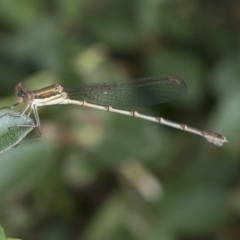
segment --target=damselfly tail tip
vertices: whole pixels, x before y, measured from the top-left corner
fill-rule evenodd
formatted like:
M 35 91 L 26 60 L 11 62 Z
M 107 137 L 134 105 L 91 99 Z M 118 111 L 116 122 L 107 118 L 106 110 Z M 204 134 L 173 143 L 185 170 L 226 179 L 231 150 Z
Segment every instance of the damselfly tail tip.
M 206 140 L 214 144 L 215 145 L 220 147 L 224 145 L 224 143 L 227 143 L 228 142 L 226 138 L 223 136 L 219 134 L 213 133 L 215 134 L 210 135 L 212 136 L 208 135 L 205 136 Z

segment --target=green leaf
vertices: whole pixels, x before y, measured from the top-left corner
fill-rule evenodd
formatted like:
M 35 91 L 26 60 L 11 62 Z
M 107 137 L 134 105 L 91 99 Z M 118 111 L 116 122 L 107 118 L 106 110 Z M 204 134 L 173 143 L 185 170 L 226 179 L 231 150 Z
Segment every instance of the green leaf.
M 6 238 L 3 228 L 0 226 L 0 240 L 5 240 Z
M 14 116 L 10 114 L 16 114 L 16 112 L 7 110 L 0 110 L 0 153 L 1 153 L 14 147 L 19 144 L 19 143 L 34 127 L 34 122 L 32 119 L 25 115 L 19 116 Z M 22 127 L 26 125 L 28 127 Z
M 6 236 L 2 227 L 0 225 L 0 240 L 19 240 L 21 239 L 11 238 L 6 238 Z

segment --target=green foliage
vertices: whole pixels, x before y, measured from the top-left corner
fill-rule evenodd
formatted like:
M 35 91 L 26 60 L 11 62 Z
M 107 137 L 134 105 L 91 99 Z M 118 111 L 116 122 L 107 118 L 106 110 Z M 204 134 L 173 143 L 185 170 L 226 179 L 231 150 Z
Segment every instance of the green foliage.
M 12 111 L 4 110 L 0 110 L 0 153 L 1 153 L 12 148 L 17 146 L 23 139 L 33 128 L 34 124 L 33 120 L 26 116 L 27 115 L 17 116 L 13 116 L 14 114 L 16 115 L 17 113 Z M 25 125 L 29 127 L 24 127 Z
M 24 1 L 2 0 L 0 7 L 0 107 L 13 104 L 14 85 L 21 80 L 31 91 L 56 83 L 66 87 L 93 82 L 107 82 L 154 75 L 175 75 L 184 79 L 188 87 L 188 95 L 171 103 L 135 110 L 154 116 L 160 116 L 198 128 L 214 131 L 224 135 L 229 142 L 220 149 L 197 136 L 139 119 L 82 107 L 65 105 L 38 107 L 43 133 L 41 138 L 30 141 L 21 141 L 35 135 L 27 135 L 33 128 L 18 125 L 33 125 L 33 116 L 13 117 L 0 110 L 0 151 L 8 150 L 0 155 L 0 222 L 5 229 L 6 235 L 28 240 L 102 239 L 107 240 L 169 240 L 210 239 L 232 240 L 239 239 L 240 194 L 239 187 L 240 176 L 239 157 L 240 82 L 239 26 L 239 1 L 191 1 L 125 0 L 51 1 L 29 0 Z M 2 239 L 6 238 L 1 228 Z
M 19 240 L 21 239 L 11 238 L 6 238 L 3 228 L 0 226 L 0 240 Z

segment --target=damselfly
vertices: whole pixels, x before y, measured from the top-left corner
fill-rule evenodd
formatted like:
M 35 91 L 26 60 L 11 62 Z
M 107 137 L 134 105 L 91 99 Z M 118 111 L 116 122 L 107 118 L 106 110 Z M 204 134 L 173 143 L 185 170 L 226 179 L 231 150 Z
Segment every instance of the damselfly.
M 167 77 L 150 77 L 118 82 L 95 84 L 84 84 L 72 87 L 63 87 L 57 83 L 38 90 L 28 90 L 22 83 L 18 83 L 15 89 L 16 103 L 10 107 L 6 108 L 12 108 L 22 103 L 26 104 L 21 111 L 11 115 L 18 116 L 24 115 L 29 109 L 28 116 L 33 112 L 35 117 L 35 127 L 38 127 L 39 137 L 42 133 L 41 126 L 37 107 L 42 106 L 60 104 L 72 104 L 100 109 L 110 112 L 114 112 L 162 124 L 185 131 L 202 136 L 208 141 L 218 146 L 222 146 L 227 141 L 225 137 L 217 133 L 197 129 L 184 124 L 177 123 L 160 117 L 155 117 L 141 114 L 136 111 L 123 110 L 124 107 L 133 108 L 139 106 L 145 106 L 163 103 L 170 101 L 185 94 L 187 90 L 186 84 L 181 78 L 171 76 Z M 32 126 L 22 125 L 25 127 L 34 127 Z

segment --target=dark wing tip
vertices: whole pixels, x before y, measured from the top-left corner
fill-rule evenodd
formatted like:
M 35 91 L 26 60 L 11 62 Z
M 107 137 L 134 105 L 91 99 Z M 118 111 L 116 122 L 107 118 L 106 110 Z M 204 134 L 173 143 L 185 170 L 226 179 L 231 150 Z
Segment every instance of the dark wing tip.
M 169 81 L 176 84 L 181 85 L 184 90 L 185 88 L 185 94 L 187 91 L 187 86 L 185 82 L 182 78 L 175 76 L 169 76 L 168 79 Z
M 177 84 L 182 84 L 183 80 L 181 78 L 174 76 L 170 76 L 168 77 L 169 81 L 173 82 Z

